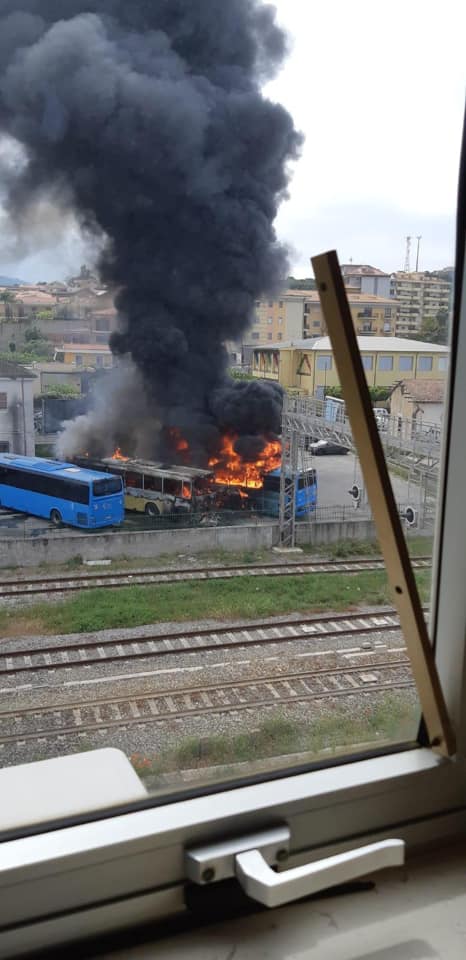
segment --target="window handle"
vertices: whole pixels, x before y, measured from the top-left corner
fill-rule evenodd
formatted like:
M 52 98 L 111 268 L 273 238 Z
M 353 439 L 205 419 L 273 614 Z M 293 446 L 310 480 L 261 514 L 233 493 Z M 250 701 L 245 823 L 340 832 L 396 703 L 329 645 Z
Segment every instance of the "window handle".
M 374 871 L 404 864 L 405 844 L 401 839 L 391 839 L 378 842 L 278 873 L 271 868 L 284 862 L 288 858 L 290 845 L 290 828 L 284 824 L 254 834 L 232 837 L 185 851 L 185 868 L 188 879 L 193 883 L 203 885 L 221 881 L 235 876 L 247 895 L 269 907 L 274 907 L 365 875 Z
M 390 839 L 378 842 L 278 873 L 272 870 L 258 849 L 238 853 L 235 858 L 235 872 L 240 884 L 248 896 L 270 908 L 304 897 L 384 868 L 403 865 L 406 847 L 403 840 Z

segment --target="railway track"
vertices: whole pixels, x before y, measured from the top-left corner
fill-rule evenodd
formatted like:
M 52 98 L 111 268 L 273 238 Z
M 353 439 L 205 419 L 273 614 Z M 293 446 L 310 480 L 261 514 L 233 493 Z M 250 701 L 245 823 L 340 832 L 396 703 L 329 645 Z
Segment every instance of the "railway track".
M 355 560 L 308 561 L 302 562 L 255 564 L 245 564 L 217 567 L 198 567 L 178 569 L 166 569 L 138 570 L 131 572 L 94 573 L 70 577 L 50 577 L 26 579 L 8 579 L 0 582 L 0 599 L 5 600 L 20 597 L 59 593 L 66 593 L 95 588 L 115 588 L 133 585 L 154 585 L 189 581 L 222 580 L 239 577 L 276 576 L 294 576 L 324 573 L 354 574 L 385 569 L 384 560 L 375 558 L 359 558 Z M 431 557 L 414 557 L 411 562 L 414 569 L 422 569 L 431 567 Z
M 34 740 L 40 741 L 99 730 L 137 726 L 210 714 L 236 713 L 240 711 L 255 711 L 272 706 L 348 697 L 352 695 L 379 692 L 413 686 L 408 659 L 403 658 L 364 665 L 306 671 L 284 675 L 274 675 L 253 680 L 226 681 L 220 685 L 192 686 L 159 691 L 128 698 L 120 697 L 108 697 L 85 703 L 78 701 L 55 707 L 31 707 L 21 710 L 3 711 L 0 715 L 0 746 Z
M 114 662 L 162 658 L 174 654 L 190 655 L 209 651 L 245 647 L 254 647 L 307 639 L 371 633 L 375 631 L 391 632 L 400 630 L 399 617 L 394 609 L 383 608 L 380 612 L 354 615 L 346 614 L 302 617 L 271 622 L 254 622 L 244 626 L 229 626 L 188 630 L 178 633 L 150 634 L 140 637 L 131 637 L 115 639 L 109 637 L 63 644 L 17 648 L 2 652 L 0 644 L 0 677 L 26 673 L 51 672 Z

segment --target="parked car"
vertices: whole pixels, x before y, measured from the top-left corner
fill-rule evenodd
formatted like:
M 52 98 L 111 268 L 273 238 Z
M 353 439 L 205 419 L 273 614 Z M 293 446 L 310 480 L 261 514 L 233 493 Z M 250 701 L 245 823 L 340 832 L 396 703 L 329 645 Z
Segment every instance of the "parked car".
M 348 453 L 349 448 L 330 440 L 321 439 L 309 445 L 309 450 L 315 455 L 343 455 Z
M 382 430 L 387 428 L 388 423 L 389 419 L 389 414 L 386 408 L 380 408 L 374 407 L 373 411 L 378 428 Z

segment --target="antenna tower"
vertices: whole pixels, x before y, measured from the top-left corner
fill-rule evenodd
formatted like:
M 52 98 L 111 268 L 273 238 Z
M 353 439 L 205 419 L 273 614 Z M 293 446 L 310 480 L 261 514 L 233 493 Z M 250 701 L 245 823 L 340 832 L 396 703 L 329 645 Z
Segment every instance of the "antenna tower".
M 410 271 L 410 254 L 411 242 L 412 236 L 406 236 L 406 250 L 405 255 L 404 272 L 409 273 Z

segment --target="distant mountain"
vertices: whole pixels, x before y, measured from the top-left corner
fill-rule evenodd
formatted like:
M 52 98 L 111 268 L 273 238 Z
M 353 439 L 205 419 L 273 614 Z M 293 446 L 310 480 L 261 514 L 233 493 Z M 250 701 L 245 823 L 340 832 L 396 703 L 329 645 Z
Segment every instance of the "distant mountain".
M 2 275 L 0 275 L 0 286 L 8 286 L 23 285 L 24 281 L 14 278 Z

